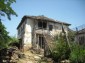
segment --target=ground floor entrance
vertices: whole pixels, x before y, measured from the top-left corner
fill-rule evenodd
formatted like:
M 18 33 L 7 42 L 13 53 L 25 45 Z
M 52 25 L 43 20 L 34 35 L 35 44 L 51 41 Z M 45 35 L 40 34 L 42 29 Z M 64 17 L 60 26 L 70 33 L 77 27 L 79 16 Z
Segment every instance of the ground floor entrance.
M 38 47 L 39 48 L 44 49 L 45 45 L 45 41 L 44 38 L 42 34 L 37 34 L 36 37 L 36 43 Z

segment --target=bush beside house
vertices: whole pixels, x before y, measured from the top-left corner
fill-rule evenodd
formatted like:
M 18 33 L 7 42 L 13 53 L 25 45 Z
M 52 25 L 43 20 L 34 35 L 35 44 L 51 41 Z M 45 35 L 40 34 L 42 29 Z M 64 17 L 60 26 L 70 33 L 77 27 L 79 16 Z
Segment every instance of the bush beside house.
M 68 43 L 66 41 L 64 36 L 60 36 L 55 42 L 56 43 L 56 47 L 54 48 L 52 53 L 52 57 L 54 60 L 55 61 L 60 63 L 61 61 L 65 60 L 69 60 L 70 62 L 71 63 L 84 63 L 85 61 L 85 47 L 82 45 L 80 45 L 74 42 L 73 40 L 71 41 L 70 42 L 71 47 L 69 49 Z M 72 39 L 72 36 L 71 37 Z M 66 62 L 65 61 L 65 63 L 66 63 Z

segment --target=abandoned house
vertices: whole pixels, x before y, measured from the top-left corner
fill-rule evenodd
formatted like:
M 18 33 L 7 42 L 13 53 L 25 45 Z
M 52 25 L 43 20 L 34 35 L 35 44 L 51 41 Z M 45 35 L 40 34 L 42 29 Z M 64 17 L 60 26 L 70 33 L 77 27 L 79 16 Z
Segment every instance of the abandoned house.
M 24 16 L 19 24 L 17 28 L 18 34 L 18 38 L 20 41 L 20 43 L 23 49 L 36 48 L 34 49 L 38 48 L 43 49 L 45 46 L 46 40 L 49 44 L 50 43 L 52 38 L 57 35 L 59 35 L 62 31 L 62 24 L 63 26 L 63 27 L 66 33 L 68 33 L 68 28 L 70 24 L 63 22 L 58 21 L 44 16 L 42 15 L 40 16 Z

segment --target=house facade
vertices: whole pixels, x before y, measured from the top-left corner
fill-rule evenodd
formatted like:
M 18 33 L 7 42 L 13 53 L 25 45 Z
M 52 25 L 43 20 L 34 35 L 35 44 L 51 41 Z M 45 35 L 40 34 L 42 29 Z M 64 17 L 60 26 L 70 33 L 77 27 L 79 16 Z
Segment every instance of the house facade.
M 23 49 L 28 49 L 32 47 L 35 48 L 42 48 L 43 49 L 45 45 L 45 38 L 46 40 L 45 36 L 48 36 L 48 40 L 50 40 L 50 38 L 60 34 L 62 31 L 62 25 L 67 35 L 68 31 L 68 28 L 70 24 L 58 21 L 47 17 L 40 15 L 42 16 L 24 16 L 19 24 L 17 28 L 18 34 L 19 35 L 17 35 L 19 40 L 20 40 L 21 47 L 25 48 Z
M 85 45 L 85 28 L 82 29 L 77 31 L 76 33 L 75 40 L 78 44 L 83 45 Z

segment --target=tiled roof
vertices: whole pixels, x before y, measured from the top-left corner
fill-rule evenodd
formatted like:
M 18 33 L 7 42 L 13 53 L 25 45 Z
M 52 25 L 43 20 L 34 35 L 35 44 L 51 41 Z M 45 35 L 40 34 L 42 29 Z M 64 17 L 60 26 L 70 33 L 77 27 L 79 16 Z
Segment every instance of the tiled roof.
M 40 20 L 53 22 L 60 23 L 62 23 L 66 25 L 72 25 L 64 22 L 61 22 L 57 20 L 55 20 L 51 18 L 49 18 L 43 15 L 39 15 L 41 16 L 24 16 L 19 24 L 17 28 L 18 29 L 25 20 L 26 19 L 28 18 L 36 20 Z

